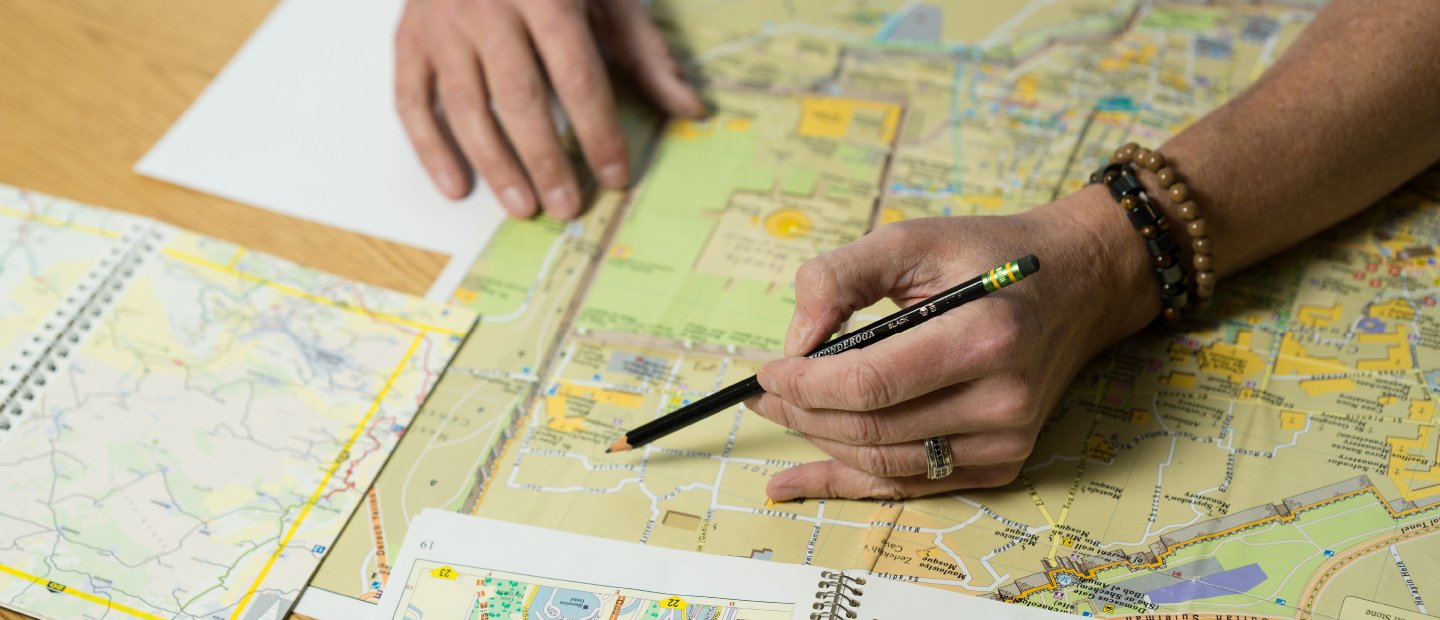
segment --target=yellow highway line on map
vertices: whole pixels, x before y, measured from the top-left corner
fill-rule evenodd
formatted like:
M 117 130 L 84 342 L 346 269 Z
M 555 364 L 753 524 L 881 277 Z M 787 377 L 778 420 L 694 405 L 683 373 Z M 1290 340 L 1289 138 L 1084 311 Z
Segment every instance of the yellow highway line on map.
M 534 599 L 538 593 L 540 586 L 532 583 L 530 592 L 526 599 L 525 603 L 522 609 L 522 618 L 530 618 L 530 609 Z
M 75 589 L 0 563 L 0 573 L 5 573 L 53 590 L 52 585 L 58 588 L 58 591 L 99 605 L 137 617 L 149 620 L 165 620 L 163 617 L 133 608 L 111 600 L 86 592 Z
M 74 224 L 66 221 L 43 215 L 34 214 L 19 210 L 0 206 L 0 214 L 26 220 L 33 221 L 56 227 L 65 228 L 96 235 L 111 239 L 119 238 L 121 233 L 94 227 Z
M 318 501 L 336 472 L 344 461 L 343 456 L 348 454 L 378 409 L 383 398 L 387 395 L 401 371 L 406 367 L 420 344 L 427 334 L 422 330 L 411 343 L 402 359 L 389 376 L 362 419 L 346 442 L 341 452 L 333 462 L 320 483 L 303 506 L 294 523 L 278 544 L 276 549 L 264 566 L 250 588 L 237 604 L 229 620 L 235 620 L 245 608 L 245 604 L 258 590 L 264 579 L 297 531 L 311 509 Z
M 186 253 L 171 249 L 165 249 L 164 254 L 181 261 L 228 274 L 275 289 L 280 292 L 305 299 L 319 304 L 355 312 L 382 321 L 431 332 L 454 336 L 464 337 L 467 333 L 417 322 L 394 315 L 376 312 L 363 307 L 312 294 L 289 286 L 236 269 L 232 266 L 224 266 Z M 232 262 L 238 262 L 239 255 L 232 258 Z
M 243 256 L 247 253 L 247 248 L 241 247 L 236 252 L 227 262 L 224 269 L 233 270 Z
M 1057 528 L 1059 524 L 1050 514 L 1042 499 L 1033 485 L 1028 478 L 1022 473 L 1019 478 L 1031 497 L 1033 503 L 1052 529 L 1052 537 L 1055 541 L 1052 547 L 1050 558 L 1054 558 L 1059 539 L 1055 537 L 1058 532 Z

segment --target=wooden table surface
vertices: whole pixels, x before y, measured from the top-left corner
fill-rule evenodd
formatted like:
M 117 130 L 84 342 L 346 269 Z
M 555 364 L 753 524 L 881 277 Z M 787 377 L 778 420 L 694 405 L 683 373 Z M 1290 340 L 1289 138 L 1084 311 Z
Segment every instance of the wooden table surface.
M 274 5 L 277 0 L 7 0 L 0 3 L 0 182 L 88 203 L 144 215 L 340 275 L 412 294 L 423 294 L 444 265 L 442 255 L 277 214 L 138 176 L 131 168 L 202 91 Z M 0 619 L 11 620 L 27 617 L 0 609 Z
M 137 175 L 131 168 L 193 101 L 271 9 L 277 0 L 6 0 L 0 3 L 0 182 L 96 205 L 137 213 L 347 277 L 414 294 L 424 294 L 445 263 L 443 255 L 340 230 L 251 207 Z

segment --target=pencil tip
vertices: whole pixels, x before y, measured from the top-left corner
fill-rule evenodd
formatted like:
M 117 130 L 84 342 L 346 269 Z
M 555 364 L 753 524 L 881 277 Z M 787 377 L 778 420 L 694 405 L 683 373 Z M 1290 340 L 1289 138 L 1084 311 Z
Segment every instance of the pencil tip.
M 632 449 L 625 436 L 623 436 L 617 440 L 605 451 L 608 453 L 624 452 Z

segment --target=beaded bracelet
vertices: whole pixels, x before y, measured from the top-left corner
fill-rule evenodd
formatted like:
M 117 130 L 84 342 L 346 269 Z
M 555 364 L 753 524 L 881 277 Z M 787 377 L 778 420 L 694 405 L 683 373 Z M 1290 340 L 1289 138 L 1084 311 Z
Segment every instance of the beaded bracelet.
M 1166 191 L 1171 202 L 1177 205 L 1177 214 L 1186 224 L 1187 232 L 1191 238 L 1192 262 L 1195 272 L 1194 279 L 1194 292 L 1197 304 L 1206 302 L 1213 297 L 1216 279 L 1213 269 L 1212 244 L 1208 234 L 1206 221 L 1200 217 L 1198 207 L 1188 187 L 1172 167 L 1167 166 L 1166 158 L 1158 151 L 1152 151 L 1132 142 L 1126 144 L 1116 151 L 1111 159 L 1112 163 L 1133 163 L 1156 174 L 1159 186 Z
M 1111 195 L 1125 211 L 1129 220 L 1144 239 L 1147 250 L 1152 257 L 1156 279 L 1161 288 L 1163 315 L 1169 321 L 1179 320 L 1189 302 L 1189 281 L 1179 264 L 1179 246 L 1170 235 L 1168 221 L 1155 207 L 1144 191 L 1131 164 L 1118 162 L 1110 164 L 1090 176 L 1091 183 L 1103 182 L 1108 188 Z

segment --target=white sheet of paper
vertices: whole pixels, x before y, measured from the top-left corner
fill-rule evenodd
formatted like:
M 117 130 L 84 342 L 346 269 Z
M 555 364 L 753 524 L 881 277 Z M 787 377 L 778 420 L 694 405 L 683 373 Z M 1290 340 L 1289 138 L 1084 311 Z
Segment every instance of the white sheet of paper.
M 450 260 L 426 297 L 446 301 L 505 217 L 492 193 L 483 186 L 464 201 L 452 202 L 436 191 L 412 150 L 393 107 L 393 36 L 404 0 L 282 0 L 201 96 L 135 167 L 141 174 L 285 214 L 448 255 Z

